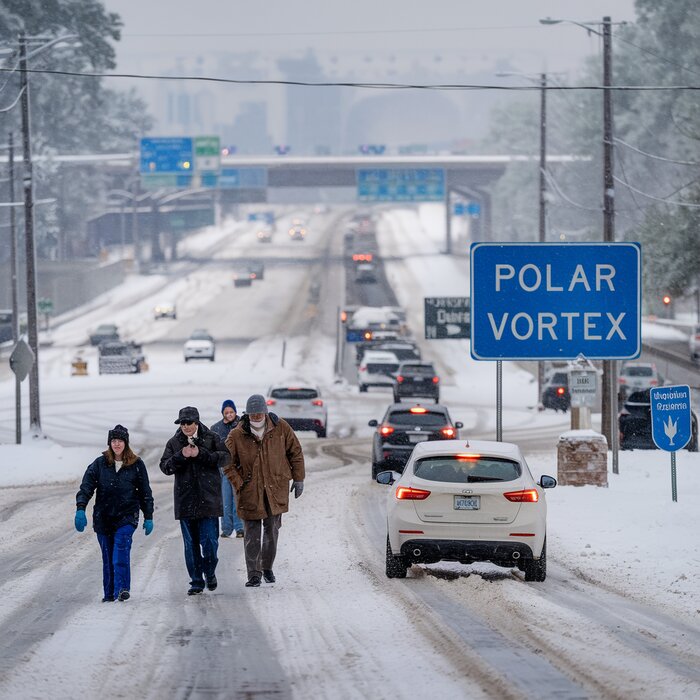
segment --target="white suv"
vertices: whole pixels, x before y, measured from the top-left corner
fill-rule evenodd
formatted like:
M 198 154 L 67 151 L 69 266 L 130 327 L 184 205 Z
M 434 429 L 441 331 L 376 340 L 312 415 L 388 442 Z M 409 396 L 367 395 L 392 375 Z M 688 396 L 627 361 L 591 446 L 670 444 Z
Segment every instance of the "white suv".
M 358 369 L 358 383 L 360 392 L 366 392 L 369 386 L 393 386 L 395 383 L 394 374 L 398 369 L 400 363 L 397 357 L 394 353 L 386 351 L 377 351 L 369 350 L 364 353 Z
M 386 575 L 390 578 L 403 578 L 413 563 L 433 563 L 444 560 L 468 564 L 478 561 L 489 561 L 504 567 L 516 567 L 525 573 L 525 581 L 544 581 L 546 576 L 546 505 L 544 489 L 556 486 L 556 478 L 544 475 L 536 483 L 518 446 L 510 443 L 485 441 L 444 440 L 417 442 L 402 474 L 392 471 L 378 472 L 377 482 L 392 486 L 387 503 Z
M 286 421 L 294 430 L 309 431 L 314 431 L 319 438 L 325 438 L 327 433 L 327 410 L 318 387 L 306 383 L 293 380 L 289 383 L 271 386 L 268 391 L 267 398 L 267 404 L 273 412 Z

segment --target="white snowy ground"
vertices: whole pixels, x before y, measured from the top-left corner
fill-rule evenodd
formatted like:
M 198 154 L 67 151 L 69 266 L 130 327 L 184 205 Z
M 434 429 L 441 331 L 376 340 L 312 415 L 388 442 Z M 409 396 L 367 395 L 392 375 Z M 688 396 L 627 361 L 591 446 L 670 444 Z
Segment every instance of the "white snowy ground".
M 71 482 L 76 488 L 87 464 L 103 449 L 107 428 L 119 421 L 129 425 L 135 447 L 147 436 L 164 440 L 172 434 L 175 411 L 197 392 L 205 423 L 214 421 L 225 387 L 235 386 L 236 402 L 292 371 L 314 377 L 329 397 L 331 434 L 369 438 L 368 417 L 379 417 L 387 396 L 375 393 L 360 396 L 356 387 L 333 383 L 334 338 L 288 338 L 286 370 L 279 368 L 280 337 L 267 336 L 212 363 L 191 366 L 186 379 L 180 380 L 181 350 L 162 351 L 160 364 L 141 376 L 70 377 L 68 364 L 88 331 L 107 316 L 133 335 L 151 341 L 168 328 L 150 322 L 150 310 L 159 299 L 175 299 L 182 314 L 193 313 L 231 282 L 201 273 L 172 281 L 160 277 L 131 278 L 102 305 L 53 331 L 54 347 L 44 350 L 41 380 L 49 438 L 22 447 L 0 443 L 0 491 L 40 484 Z M 392 652 L 392 640 L 410 632 L 396 626 L 401 600 L 391 601 L 374 585 L 369 591 L 361 580 L 382 561 L 348 562 L 320 533 L 334 530 L 338 517 L 334 479 L 357 494 L 382 487 L 366 484 L 370 468 L 314 479 L 327 456 L 313 450 L 321 441 L 303 440 L 311 458 L 306 492 L 286 517 L 279 564 L 289 578 L 255 612 L 277 650 L 297 646 L 303 653 L 281 657 L 297 698 L 309 697 L 319 686 L 318 668 L 333 664 L 335 669 L 317 696 L 332 697 L 335 686 L 347 689 L 338 696 L 361 697 L 392 690 L 397 697 L 467 697 L 461 678 L 426 638 L 410 659 L 424 659 L 410 674 L 401 673 L 402 659 Z M 671 502 L 670 456 L 659 451 L 621 452 L 619 475 L 609 474 L 609 488 L 559 487 L 547 493 L 550 562 L 602 587 L 650 604 L 695 626 L 700 618 L 700 557 L 695 534 L 700 528 L 700 454 L 678 452 L 678 503 Z M 441 207 L 425 206 L 418 212 L 397 209 L 386 213 L 378 235 L 384 252 L 405 254 L 405 263 L 389 263 L 387 272 L 414 329 L 421 329 L 423 296 L 469 294 L 468 259 L 439 256 L 443 235 Z M 82 690 L 82 653 L 113 648 L 122 627 L 115 622 L 113 608 L 86 606 L 36 652 L 6 685 L 7 697 L 27 697 L 21 692 L 30 678 L 38 697 L 51 697 L 51 688 Z M 463 436 L 493 437 L 495 432 L 495 367 L 470 359 L 467 341 L 434 341 L 429 348 L 444 377 L 443 400 L 465 425 Z M 568 429 L 568 417 L 536 410 L 536 382 L 512 363 L 504 363 L 504 439 L 517 442 L 541 431 L 548 448 L 526 454 L 533 473 L 556 475 L 556 436 Z M 133 627 L 131 640 L 111 662 L 125 665 L 134 646 L 156 653 L 148 639 L 163 614 L 154 611 L 173 574 L 160 568 L 148 543 L 138 533 L 134 549 L 135 601 L 146 625 Z M 495 580 L 487 593 L 508 605 L 528 605 L 533 620 L 547 618 L 552 625 L 571 625 L 571 619 L 559 618 L 546 598 Z M 13 439 L 13 381 L 1 382 L 0 438 L 7 444 Z M 0 591 L 0 622 L 25 602 L 23 591 L 31 590 L 31 574 L 19 586 Z M 208 246 L 220 240 L 254 235 L 241 224 L 229 224 L 225 231 L 210 230 L 188 242 L 191 246 Z M 327 609 L 308 588 L 308 577 L 336 582 L 339 605 Z M 343 650 L 361 645 L 378 653 L 375 669 L 357 668 Z M 50 404 L 67 396 L 80 381 L 80 400 L 73 415 L 55 415 Z M 73 507 L 67 502 L 50 513 L 55 526 L 71 532 Z M 73 532 L 76 547 L 94 564 L 98 557 L 93 539 Z M 372 682 L 389 668 L 399 669 L 388 688 L 378 693 Z M 344 628 L 356 630 L 358 621 L 372 642 L 347 638 Z M 334 623 L 334 636 L 313 632 L 329 615 Z M 172 386 L 170 402 L 147 403 L 149 394 L 160 396 Z M 487 568 L 443 564 L 432 567 L 462 572 Z M 341 537 L 346 540 L 355 523 L 344 513 Z M 296 611 L 285 627 L 274 624 L 291 607 Z M 156 512 L 156 529 L 164 528 L 171 514 Z M 631 674 L 646 678 L 649 671 L 632 662 Z M 94 692 L 101 687 L 97 678 L 88 678 L 86 688 Z M 155 463 L 148 464 L 155 485 L 161 478 Z M 244 576 L 240 558 L 231 573 L 239 579 Z M 172 611 L 182 606 L 179 598 L 163 604 Z M 34 527 L 32 511 L 22 511 L 28 526 Z M 99 568 L 88 569 L 98 590 Z M 0 531 L 0 551 L 10 545 Z M 664 678 L 651 676 L 648 689 Z M 678 687 L 665 695 L 680 698 Z M 180 537 L 171 527 L 167 538 Z

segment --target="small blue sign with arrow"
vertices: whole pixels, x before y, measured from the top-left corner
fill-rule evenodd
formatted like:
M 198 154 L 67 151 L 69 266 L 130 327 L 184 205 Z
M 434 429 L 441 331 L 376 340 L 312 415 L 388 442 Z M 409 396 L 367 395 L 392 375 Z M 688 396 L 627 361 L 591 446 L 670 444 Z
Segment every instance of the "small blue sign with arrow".
M 650 397 L 653 441 L 659 449 L 672 452 L 682 449 L 691 440 L 691 398 L 689 386 L 684 385 L 658 387 L 650 389 Z

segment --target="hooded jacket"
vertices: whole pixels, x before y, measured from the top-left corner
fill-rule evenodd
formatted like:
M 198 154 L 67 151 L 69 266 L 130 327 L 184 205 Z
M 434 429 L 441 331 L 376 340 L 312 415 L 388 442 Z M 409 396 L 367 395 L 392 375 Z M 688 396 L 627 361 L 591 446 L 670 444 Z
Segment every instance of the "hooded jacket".
M 211 426 L 211 431 L 216 433 L 224 443 L 230 431 L 234 429 L 239 423 L 241 419 L 237 414 L 232 422 L 226 424 L 223 419 L 219 421 Z M 226 450 L 223 458 L 218 465 L 222 469 L 228 462 L 230 458 L 229 452 Z
M 221 487 L 221 475 L 218 467 L 220 460 L 225 459 L 226 453 L 224 445 L 220 438 L 199 421 L 197 436 L 195 443 L 199 451 L 198 457 L 185 457 L 181 451 L 188 443 L 187 437 L 179 427 L 167 444 L 160 461 L 160 470 L 167 475 L 174 475 L 174 513 L 176 519 L 219 517 L 223 514 Z
M 146 468 L 142 460 L 134 455 L 130 460 L 125 460 L 120 470 L 116 470 L 114 462 L 109 458 L 110 452 L 106 451 L 89 466 L 84 474 L 80 488 L 76 495 L 76 506 L 78 510 L 85 510 L 92 496 L 96 492 L 93 514 L 93 528 L 97 534 L 112 535 L 120 527 L 127 524 L 137 527 L 139 520 L 139 509 L 143 512 L 145 520 L 153 519 L 154 502 Z
M 231 458 L 229 463 L 224 469 L 224 474 L 231 482 L 235 490 L 238 515 L 245 520 L 259 520 L 269 516 L 287 512 L 289 503 L 289 480 L 303 481 L 305 477 L 304 458 L 299 440 L 288 423 L 273 413 L 268 413 L 263 439 L 258 440 L 251 431 L 249 417 L 244 415 L 237 427 L 229 432 L 226 442 Z

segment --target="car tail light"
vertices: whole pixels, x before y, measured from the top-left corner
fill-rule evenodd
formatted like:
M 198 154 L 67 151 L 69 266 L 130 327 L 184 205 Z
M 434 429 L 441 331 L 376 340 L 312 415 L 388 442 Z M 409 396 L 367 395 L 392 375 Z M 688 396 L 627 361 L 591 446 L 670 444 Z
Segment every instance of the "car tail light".
M 312 401 L 312 405 L 317 406 L 323 406 L 323 401 L 319 399 L 316 399 Z
M 558 387 L 556 390 L 557 395 L 561 396 L 564 395 L 565 391 L 566 390 L 562 387 Z
M 399 500 L 425 500 L 429 496 L 431 492 L 426 490 L 409 487 L 399 486 L 396 491 L 396 498 Z
M 450 427 L 446 427 L 441 430 L 441 434 L 447 438 L 450 439 L 455 437 L 455 432 L 454 428 Z
M 397 383 L 401 383 L 404 381 L 404 377 L 400 375 L 397 375 L 396 379 Z
M 622 377 L 622 376 L 618 378 L 618 382 L 621 384 L 625 384 L 626 382 L 626 381 L 625 377 Z
M 366 340 L 370 340 L 372 339 L 372 335 L 371 331 L 366 331 L 364 334 L 364 339 Z
M 650 381 L 650 385 L 652 386 L 656 386 L 658 383 L 658 381 L 654 379 Z
M 439 377 L 435 376 L 433 376 L 432 381 L 435 384 L 439 383 Z
M 384 425 L 383 425 L 379 427 L 379 433 L 384 436 L 388 436 L 394 432 L 394 428 L 390 426 Z
M 251 278 L 249 279 L 256 279 L 257 276 L 256 273 L 250 273 L 249 277 Z
M 415 414 L 423 414 L 427 413 L 427 409 L 423 408 L 425 407 L 415 406 L 417 407 L 412 407 L 409 411 L 410 413 Z
M 271 406 L 276 404 L 276 400 L 274 399 L 267 399 L 266 401 L 266 405 Z
M 518 537 L 532 537 L 536 536 L 535 533 L 509 533 L 509 536 Z
M 481 454 L 471 453 L 461 453 L 456 455 L 457 461 L 472 461 L 477 460 L 481 458 Z
M 364 366 L 360 366 L 360 371 L 363 372 L 367 371 L 367 367 L 366 365 Z
M 503 494 L 505 498 L 512 502 L 537 502 L 539 499 L 539 495 L 536 489 L 526 489 L 521 491 L 509 492 Z

